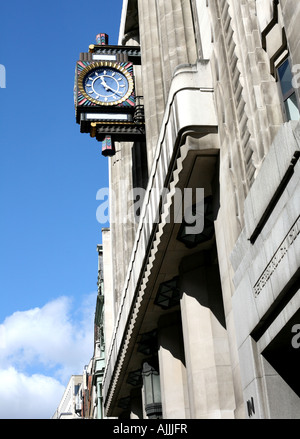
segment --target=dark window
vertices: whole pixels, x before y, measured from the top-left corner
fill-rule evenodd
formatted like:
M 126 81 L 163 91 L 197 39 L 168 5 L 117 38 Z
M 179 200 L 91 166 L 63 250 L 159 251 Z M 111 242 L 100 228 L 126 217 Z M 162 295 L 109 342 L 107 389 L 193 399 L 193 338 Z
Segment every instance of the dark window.
M 295 90 L 292 85 L 292 73 L 289 60 L 290 59 L 286 59 L 277 69 L 278 73 L 278 77 L 281 89 L 284 108 L 287 120 L 299 120 L 300 118 L 299 107 Z

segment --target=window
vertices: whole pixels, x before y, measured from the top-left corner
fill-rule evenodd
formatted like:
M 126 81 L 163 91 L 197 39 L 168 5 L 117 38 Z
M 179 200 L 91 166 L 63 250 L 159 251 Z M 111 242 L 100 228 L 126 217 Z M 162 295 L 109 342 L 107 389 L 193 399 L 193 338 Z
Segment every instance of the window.
M 290 65 L 289 59 L 286 59 L 277 69 L 279 82 L 280 84 L 285 112 L 287 120 L 299 120 L 300 118 L 299 107 L 297 97 L 294 89 L 292 85 L 292 73 Z

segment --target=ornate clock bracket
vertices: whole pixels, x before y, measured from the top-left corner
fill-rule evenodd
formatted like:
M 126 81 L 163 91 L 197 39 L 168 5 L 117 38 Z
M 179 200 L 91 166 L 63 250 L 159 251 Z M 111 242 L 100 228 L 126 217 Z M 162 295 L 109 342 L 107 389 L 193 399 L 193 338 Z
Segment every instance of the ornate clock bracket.
M 142 97 L 135 94 L 135 86 L 134 69 L 141 64 L 140 48 L 136 46 L 114 46 L 108 45 L 108 35 L 99 33 L 96 38 L 97 44 L 89 45 L 89 53 L 81 53 L 76 65 L 74 95 L 76 121 L 80 126 L 80 132 L 89 134 L 102 144 L 102 155 L 111 156 L 115 154 L 115 142 L 138 141 L 145 140 L 144 108 Z

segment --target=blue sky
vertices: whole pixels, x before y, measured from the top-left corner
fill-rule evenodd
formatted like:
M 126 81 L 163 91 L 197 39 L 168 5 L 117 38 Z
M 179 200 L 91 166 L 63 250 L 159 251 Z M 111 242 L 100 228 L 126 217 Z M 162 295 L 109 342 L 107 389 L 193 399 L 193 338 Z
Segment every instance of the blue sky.
M 94 43 L 96 34 L 102 32 L 109 34 L 109 44 L 117 44 L 122 5 L 122 0 L 100 1 L 88 3 L 76 0 L 53 0 L 49 2 L 12 0 L 1 4 L 0 51 L 0 63 L 6 70 L 6 88 L 0 88 L 0 213 L 0 287 L 1 295 L 0 318 L 0 418 L 27 418 L 51 417 L 58 403 L 70 374 L 82 373 L 83 366 L 88 363 L 93 351 L 92 338 L 93 317 L 96 299 L 97 265 L 97 244 L 101 242 L 101 228 L 106 224 L 98 224 L 96 210 L 100 202 L 96 200 L 97 190 L 108 185 L 108 160 L 101 155 L 100 144 L 86 134 L 81 134 L 75 120 L 73 93 L 75 66 L 80 52 L 88 51 L 88 45 Z M 31 402 L 24 407 L 22 400 Z M 15 392 L 20 395 L 16 404 Z

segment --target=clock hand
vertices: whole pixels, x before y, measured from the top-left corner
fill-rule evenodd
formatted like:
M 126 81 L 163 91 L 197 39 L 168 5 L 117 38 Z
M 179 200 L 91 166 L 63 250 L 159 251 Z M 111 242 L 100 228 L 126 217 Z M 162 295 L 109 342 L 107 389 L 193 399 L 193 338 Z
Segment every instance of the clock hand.
M 105 89 L 109 89 L 109 87 L 106 83 L 103 76 L 100 76 L 101 82 L 102 86 L 103 85 Z
M 114 94 L 118 94 L 116 95 L 122 96 L 122 93 L 118 92 L 110 87 L 109 85 L 108 87 Z
M 110 90 L 114 93 L 120 96 L 122 96 L 122 94 L 118 92 L 111 87 L 107 84 L 106 83 L 103 76 L 101 76 L 100 79 L 101 79 L 101 83 L 106 89 L 107 90 L 109 89 Z

